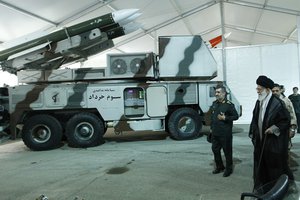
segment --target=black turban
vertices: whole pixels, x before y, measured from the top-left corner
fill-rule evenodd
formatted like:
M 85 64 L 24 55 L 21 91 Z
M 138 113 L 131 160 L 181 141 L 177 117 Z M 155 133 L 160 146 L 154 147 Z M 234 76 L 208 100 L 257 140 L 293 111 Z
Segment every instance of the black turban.
M 262 75 L 258 77 L 256 81 L 256 84 L 266 88 L 272 89 L 274 86 L 274 82 L 269 78 L 263 75 Z

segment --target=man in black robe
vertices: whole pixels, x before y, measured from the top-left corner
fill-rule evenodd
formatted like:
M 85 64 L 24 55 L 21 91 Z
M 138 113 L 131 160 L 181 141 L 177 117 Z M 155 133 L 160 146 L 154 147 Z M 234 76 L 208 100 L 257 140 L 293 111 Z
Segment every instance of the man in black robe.
M 287 174 L 292 181 L 294 179 L 293 175 L 288 165 L 288 146 L 289 136 L 290 116 L 282 101 L 277 97 L 273 95 L 271 89 L 273 88 L 274 82 L 266 76 L 259 76 L 257 80 L 256 79 L 258 98 L 253 113 L 253 117 L 250 126 L 249 136 L 252 140 L 254 147 L 254 172 L 253 176 L 254 180 L 254 190 L 260 193 L 264 193 L 268 191 L 282 174 Z

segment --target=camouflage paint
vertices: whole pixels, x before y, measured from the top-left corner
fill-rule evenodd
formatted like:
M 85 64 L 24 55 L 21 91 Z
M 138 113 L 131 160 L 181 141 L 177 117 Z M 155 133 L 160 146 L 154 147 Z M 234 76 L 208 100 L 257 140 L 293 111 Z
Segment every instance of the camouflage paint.
M 189 67 L 194 60 L 194 56 L 195 52 L 199 50 L 200 49 L 202 40 L 201 37 L 193 37 L 193 40 L 191 44 L 188 48 L 185 49 L 184 54 L 184 58 L 179 64 L 179 70 L 176 76 L 180 77 L 184 76 L 185 77 L 189 77 L 191 73 Z
M 166 38 L 160 39 L 159 44 L 159 58 L 162 58 L 165 54 L 165 52 L 166 48 L 170 41 L 170 37 Z
M 190 75 L 189 65 L 193 62 L 194 58 L 195 52 L 199 50 L 201 46 L 202 41 L 201 37 L 193 37 L 192 43 L 184 50 L 184 55 L 183 60 L 180 61 L 179 65 L 179 69 L 177 73 L 176 72 L 176 77 L 183 77 L 181 76 L 189 77 Z M 176 105 L 185 104 L 184 99 L 183 99 L 186 93 L 188 87 L 190 87 L 190 83 L 185 83 L 180 85 L 179 85 L 177 89 L 173 92 L 175 92 L 175 97 L 174 101 L 169 104 L 171 105 Z M 159 56 L 161 59 L 164 55 L 166 50 L 167 45 L 170 43 L 170 38 L 164 38 L 160 41 L 159 52 Z
M 153 54 L 148 55 L 150 56 L 144 57 L 146 58 L 142 61 L 145 63 L 145 67 L 146 66 L 144 71 L 137 71 L 133 78 L 134 79 L 138 80 L 139 79 L 142 77 L 146 77 L 146 76 L 150 70 L 153 70 L 152 67 L 155 67 L 154 56 Z M 124 131 L 134 131 L 134 128 L 133 130 L 128 122 L 129 121 L 133 119 L 129 119 L 124 115 L 122 115 L 119 120 L 118 120 L 114 126 L 115 131 L 119 132 Z M 146 93 L 147 89 L 150 85 L 150 84 L 143 81 L 139 83 L 138 82 L 137 87 L 140 87 L 144 89 L 144 98 L 146 97 Z M 147 106 L 147 103 L 145 99 L 145 106 Z M 146 115 L 146 112 L 145 113 Z
M 149 53 L 151 54 L 147 54 L 149 55 L 147 56 L 141 61 L 141 65 L 144 65 L 145 67 L 142 71 L 141 68 L 137 71 L 135 73 L 133 77 L 133 79 L 141 77 L 146 77 L 147 75 L 150 71 L 151 70 L 153 70 L 153 67 L 155 71 L 155 63 L 154 59 L 155 55 L 153 53 Z
M 81 102 L 84 102 L 84 96 L 86 91 L 89 84 L 87 83 L 75 83 L 73 88 L 73 92 L 74 92 L 70 97 L 69 95 L 67 102 L 69 103 L 63 109 L 77 108 L 77 109 L 82 107 Z M 92 69 L 88 69 L 83 69 L 85 70 L 80 72 L 82 73 L 77 73 L 77 75 L 75 78 L 75 80 L 83 80 L 88 72 Z
M 211 53 L 207 47 L 204 43 L 201 37 L 196 35 L 197 36 L 163 36 L 159 37 L 159 74 L 161 79 L 168 80 L 209 80 L 213 78 L 216 74 L 217 68 L 217 64 L 214 58 Z
M 14 139 L 15 139 L 17 135 L 16 130 L 16 126 L 21 119 L 20 119 L 24 112 L 25 111 L 29 111 L 33 109 L 30 106 L 30 104 L 36 101 L 39 97 L 42 91 L 44 91 L 47 86 L 48 85 L 35 85 L 32 90 L 27 93 L 24 100 L 21 101 L 17 103 L 13 111 L 11 109 L 10 112 L 10 126 L 11 138 Z M 40 77 L 40 79 L 44 78 L 44 76 L 42 77 Z M 49 77 L 50 75 L 52 73 L 49 73 Z M 11 98 L 10 101 L 12 101 Z
M 174 90 L 171 90 L 169 89 L 169 99 L 171 95 L 170 93 L 173 92 L 174 92 L 175 99 L 171 102 L 170 103 L 169 105 L 184 105 L 188 103 L 184 100 L 185 97 L 189 97 L 186 95 L 190 95 L 191 91 L 188 91 L 188 88 L 192 88 L 193 86 L 195 87 L 194 94 L 198 93 L 197 92 L 197 83 L 190 83 L 186 82 L 188 83 L 180 83 L 178 87 Z M 196 101 L 192 104 L 197 104 L 198 102 Z

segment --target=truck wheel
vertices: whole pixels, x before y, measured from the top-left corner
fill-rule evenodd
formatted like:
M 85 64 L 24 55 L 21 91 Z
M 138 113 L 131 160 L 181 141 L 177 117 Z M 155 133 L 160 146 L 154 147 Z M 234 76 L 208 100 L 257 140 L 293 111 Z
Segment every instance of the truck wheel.
M 197 137 L 200 135 L 201 127 L 202 129 L 202 124 L 200 116 L 194 109 L 190 108 L 179 108 L 172 113 L 168 121 L 168 129 L 171 137 L 177 140 L 181 140 L 192 139 Z
M 24 124 L 24 126 L 22 132 L 22 138 L 26 146 L 33 150 L 39 151 L 42 150 L 47 150 L 52 149 L 59 146 L 61 141 L 62 135 L 62 129 L 61 125 L 57 119 L 50 115 L 43 114 L 39 114 L 31 117 Z
M 69 145 L 69 146 L 74 147 L 83 147 L 81 148 L 91 147 L 99 145 L 104 142 L 103 141 L 103 136 L 105 132 L 104 131 L 105 129 L 103 121 L 99 119 L 96 115 L 89 113 L 80 113 L 75 115 L 67 122 L 66 129 L 66 133 Z

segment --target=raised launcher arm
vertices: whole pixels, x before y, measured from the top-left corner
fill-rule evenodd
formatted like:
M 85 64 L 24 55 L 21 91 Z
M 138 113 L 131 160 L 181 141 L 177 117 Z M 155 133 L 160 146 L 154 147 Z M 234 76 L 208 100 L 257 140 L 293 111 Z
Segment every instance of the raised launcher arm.
M 108 40 L 106 33 L 95 33 L 98 34 L 97 38 L 93 39 L 79 41 L 90 33 L 83 33 L 83 34 L 76 36 L 71 37 L 67 39 L 57 42 L 56 44 L 52 43 L 47 43 L 30 49 L 26 52 L 19 53 L 9 58 L 9 60 L 1 62 L 1 66 L 3 70 L 12 73 L 25 69 L 36 69 L 40 70 L 55 69 L 59 68 L 61 65 L 72 62 L 79 61 L 83 61 L 87 59 L 87 57 L 95 54 L 105 50 L 114 46 L 112 40 Z
M 49 34 L 46 34 L 31 40 L 25 40 L 0 52 L 0 64 L 3 70 L 14 74 L 18 71 L 25 69 L 33 69 L 44 70 L 57 69 L 62 65 L 67 63 L 86 60 L 90 56 L 94 55 L 114 46 L 112 39 L 119 37 L 134 31 L 141 27 L 139 24 L 133 22 L 140 14 L 137 9 L 125 9 L 100 16 L 86 21 L 57 31 Z

